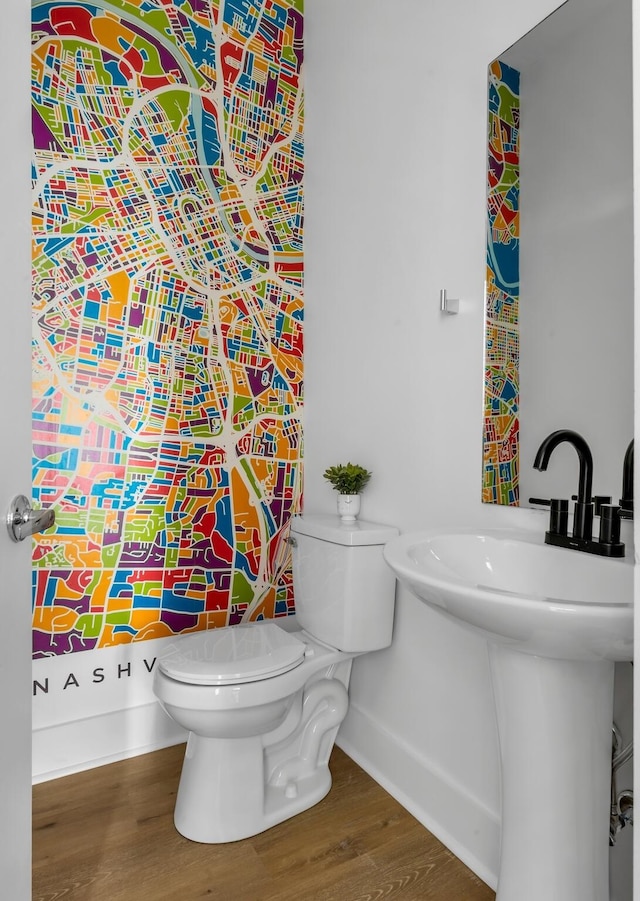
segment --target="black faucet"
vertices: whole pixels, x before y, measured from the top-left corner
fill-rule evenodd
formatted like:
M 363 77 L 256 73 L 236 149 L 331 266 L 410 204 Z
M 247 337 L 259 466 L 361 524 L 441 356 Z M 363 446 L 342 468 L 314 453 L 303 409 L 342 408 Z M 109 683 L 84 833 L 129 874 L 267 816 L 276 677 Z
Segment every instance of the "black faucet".
M 592 537 L 592 525 L 594 508 L 591 498 L 593 471 L 593 461 L 590 449 L 584 438 L 575 431 L 561 429 L 553 432 L 544 439 L 537 452 L 533 466 L 540 471 L 546 471 L 552 453 L 559 444 L 566 442 L 572 444 L 578 453 L 579 461 L 579 480 L 577 500 L 574 509 L 574 524 L 573 537 L 590 541 Z
M 626 451 L 623 466 L 622 496 L 619 502 L 621 509 L 621 515 L 625 518 L 633 519 L 634 499 L 634 440 L 632 439 Z
M 601 518 L 599 540 L 594 542 L 592 535 L 594 505 L 592 496 L 593 466 L 592 453 L 585 439 L 575 431 L 562 429 L 553 432 L 542 442 L 535 457 L 534 468 L 540 471 L 546 471 L 552 453 L 559 444 L 567 441 L 575 448 L 579 459 L 579 485 L 574 508 L 573 535 L 567 535 L 568 500 L 553 499 L 548 502 L 551 506 L 550 528 L 545 534 L 545 543 L 571 548 L 603 556 L 616 557 L 624 556 L 624 545 L 620 540 L 620 507 L 610 504 L 611 497 L 597 497 L 595 511 Z M 625 466 L 629 465 L 625 456 Z

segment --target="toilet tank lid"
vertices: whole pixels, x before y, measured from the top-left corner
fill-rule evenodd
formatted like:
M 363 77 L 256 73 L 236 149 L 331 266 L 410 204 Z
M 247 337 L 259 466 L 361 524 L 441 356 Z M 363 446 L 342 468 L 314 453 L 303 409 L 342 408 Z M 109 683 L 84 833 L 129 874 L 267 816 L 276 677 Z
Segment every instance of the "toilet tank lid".
M 399 530 L 393 526 L 360 520 L 350 523 L 343 523 L 337 515 L 317 514 L 306 514 L 302 516 L 293 516 L 291 522 L 291 533 L 313 537 L 340 545 L 351 546 L 383 545 L 399 534 Z

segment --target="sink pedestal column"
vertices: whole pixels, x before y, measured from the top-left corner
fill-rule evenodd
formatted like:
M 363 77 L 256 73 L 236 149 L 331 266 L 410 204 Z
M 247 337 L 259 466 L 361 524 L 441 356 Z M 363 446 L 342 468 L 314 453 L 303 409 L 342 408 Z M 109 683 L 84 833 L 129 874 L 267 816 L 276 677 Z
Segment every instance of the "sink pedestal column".
M 614 662 L 607 661 L 586 662 L 551 659 L 513 651 L 506 646 L 490 644 L 490 656 L 499 734 L 502 775 L 502 805 L 501 858 L 497 901 L 602 901 L 609 898 L 609 826 L 612 741 Z

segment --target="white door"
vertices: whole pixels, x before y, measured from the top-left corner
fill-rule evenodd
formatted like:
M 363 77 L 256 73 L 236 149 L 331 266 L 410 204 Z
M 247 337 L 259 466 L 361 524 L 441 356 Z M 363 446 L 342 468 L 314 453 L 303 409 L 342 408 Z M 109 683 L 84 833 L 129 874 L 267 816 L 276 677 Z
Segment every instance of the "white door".
M 13 495 L 31 496 L 30 355 L 30 162 L 31 158 L 29 86 L 30 0 L 5 0 L 3 7 L 3 44 L 0 60 L 2 131 L 0 158 L 0 618 L 0 860 L 1 896 L 17 901 L 28 901 L 31 896 L 31 704 L 30 593 L 31 543 L 28 539 L 16 545 L 9 537 L 4 520 Z

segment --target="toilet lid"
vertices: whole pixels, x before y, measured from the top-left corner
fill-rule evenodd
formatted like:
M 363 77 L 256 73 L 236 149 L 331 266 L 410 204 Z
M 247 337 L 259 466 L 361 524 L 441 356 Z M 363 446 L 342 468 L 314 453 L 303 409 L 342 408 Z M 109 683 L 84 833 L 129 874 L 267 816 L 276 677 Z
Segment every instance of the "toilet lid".
M 158 660 L 158 666 L 167 675 L 175 680 L 194 684 L 213 685 L 237 684 L 255 681 L 287 672 L 303 661 L 306 647 L 302 641 L 273 623 L 262 622 L 214 629 L 182 636 L 170 644 Z

